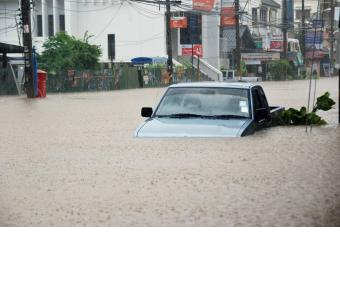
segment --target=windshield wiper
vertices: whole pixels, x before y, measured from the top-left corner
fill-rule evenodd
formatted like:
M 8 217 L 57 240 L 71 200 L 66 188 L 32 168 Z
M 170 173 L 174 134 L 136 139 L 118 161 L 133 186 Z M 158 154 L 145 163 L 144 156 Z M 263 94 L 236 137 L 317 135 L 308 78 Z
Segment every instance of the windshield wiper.
M 219 119 L 226 119 L 239 118 L 244 119 L 249 117 L 238 115 L 234 115 L 230 114 L 228 115 L 220 115 L 206 116 L 206 118 Z
M 160 117 L 177 118 L 186 118 L 197 117 L 201 118 L 204 117 L 205 119 L 205 116 L 196 114 L 188 113 L 174 113 L 176 114 L 162 115 L 156 115 L 156 117 Z

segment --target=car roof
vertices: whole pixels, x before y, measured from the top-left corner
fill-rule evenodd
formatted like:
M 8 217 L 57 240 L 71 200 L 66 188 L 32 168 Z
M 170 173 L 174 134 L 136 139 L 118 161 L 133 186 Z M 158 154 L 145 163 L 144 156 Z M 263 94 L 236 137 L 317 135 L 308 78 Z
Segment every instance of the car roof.
M 215 88 L 236 88 L 249 89 L 255 85 L 251 83 L 237 82 L 192 82 L 190 83 L 180 83 L 169 86 L 169 88 L 173 88 L 192 87 L 196 87 Z

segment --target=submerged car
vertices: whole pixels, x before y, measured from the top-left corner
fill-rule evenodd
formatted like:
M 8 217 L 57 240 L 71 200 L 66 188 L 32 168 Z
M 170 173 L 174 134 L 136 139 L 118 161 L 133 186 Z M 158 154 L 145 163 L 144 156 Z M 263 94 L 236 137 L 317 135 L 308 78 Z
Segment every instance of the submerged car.
M 266 96 L 261 86 L 248 83 L 230 83 L 208 82 L 200 82 L 198 83 L 189 83 L 177 84 L 169 86 L 155 110 L 149 107 L 143 107 L 141 111 L 141 115 L 148 118 L 145 122 L 140 125 L 135 132 L 135 137 L 239 137 L 248 135 L 253 133 L 257 130 L 272 125 L 275 120 L 284 109 L 283 107 L 269 107 Z

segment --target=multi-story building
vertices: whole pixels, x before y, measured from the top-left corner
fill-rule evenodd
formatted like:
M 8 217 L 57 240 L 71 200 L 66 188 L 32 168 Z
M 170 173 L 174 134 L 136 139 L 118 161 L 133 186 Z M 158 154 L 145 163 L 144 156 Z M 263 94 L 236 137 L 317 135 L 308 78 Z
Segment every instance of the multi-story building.
M 139 56 L 165 56 L 165 34 L 164 7 L 159 7 L 151 6 L 130 1 L 112 0 L 33 0 L 32 21 L 33 43 L 40 52 L 43 43 L 49 37 L 60 31 L 65 31 L 69 34 L 79 38 L 83 38 L 85 34 L 92 35 L 88 42 L 101 45 L 103 52 L 101 59 L 102 63 L 109 61 L 108 54 L 108 35 L 114 35 L 115 43 L 116 61 L 130 61 L 131 58 Z M 20 6 L 20 0 L 0 0 L 0 41 L 13 44 L 18 44 L 20 39 L 20 34 L 15 27 L 20 17 L 15 17 Z

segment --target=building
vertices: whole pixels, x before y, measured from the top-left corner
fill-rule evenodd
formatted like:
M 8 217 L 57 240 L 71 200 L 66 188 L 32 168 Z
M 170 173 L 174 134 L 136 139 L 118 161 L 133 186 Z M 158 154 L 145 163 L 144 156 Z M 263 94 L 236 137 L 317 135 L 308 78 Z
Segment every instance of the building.
M 295 0 L 294 6 L 295 10 L 295 26 L 296 36 L 300 38 L 302 37 L 301 33 L 304 29 L 305 56 L 305 64 L 308 69 L 312 68 L 317 71 L 318 75 L 327 76 L 331 75 L 331 69 L 332 61 L 331 63 L 332 34 L 338 25 L 338 21 L 333 15 L 331 6 L 332 2 L 336 10 L 340 5 L 337 1 L 325 0 L 316 1 L 312 0 L 304 0 L 304 5 L 305 25 L 303 29 L 302 24 L 302 0 Z M 313 20 L 319 25 L 313 26 Z M 335 52 L 333 52 L 333 57 L 334 59 Z M 333 20 L 333 29 L 332 26 L 332 18 Z M 333 51 L 335 49 L 333 45 Z
M 108 47 L 109 35 L 114 35 L 115 61 L 130 61 L 131 58 L 139 56 L 166 56 L 165 43 L 165 34 L 164 7 L 152 6 L 129 1 L 111 0 L 35 0 L 32 15 L 32 22 L 33 42 L 39 51 L 41 51 L 43 42 L 58 32 L 63 31 L 78 38 L 83 38 L 85 34 L 92 35 L 88 42 L 101 45 L 103 52 L 101 59 L 102 63 L 110 61 L 108 54 Z M 9 0 L 5 1 L 0 1 L 0 41 L 13 44 L 20 44 L 20 36 L 16 29 L 16 24 L 19 20 L 17 9 L 20 7 L 20 1 L 16 0 Z

